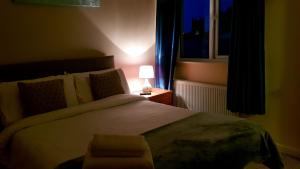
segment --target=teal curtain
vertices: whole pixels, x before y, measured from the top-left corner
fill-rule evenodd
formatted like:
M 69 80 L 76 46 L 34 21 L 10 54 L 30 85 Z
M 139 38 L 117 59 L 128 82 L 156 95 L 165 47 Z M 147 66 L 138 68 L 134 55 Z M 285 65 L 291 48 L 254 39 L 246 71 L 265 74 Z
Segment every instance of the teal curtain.
M 179 42 L 180 33 L 181 29 L 181 8 L 182 10 L 181 1 L 183 0 L 157 0 L 157 6 L 156 29 L 156 39 L 155 70 L 155 86 L 159 88 L 168 89 L 173 89 L 173 77 L 177 54 Z
M 264 43 L 264 26 L 265 4 L 264 0 L 234 0 L 233 5 L 232 32 L 231 47 L 229 59 L 227 101 L 227 107 L 230 111 L 245 114 L 265 114 L 265 63 L 264 56 L 265 58 Z

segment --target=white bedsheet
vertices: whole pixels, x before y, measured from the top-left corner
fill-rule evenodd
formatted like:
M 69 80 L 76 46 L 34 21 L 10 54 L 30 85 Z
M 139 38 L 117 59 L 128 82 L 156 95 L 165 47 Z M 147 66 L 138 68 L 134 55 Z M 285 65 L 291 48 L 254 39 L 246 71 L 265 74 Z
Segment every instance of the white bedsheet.
M 147 101 L 143 97 L 130 95 L 116 95 L 111 97 L 97 101 L 40 115 L 31 117 L 21 120 L 5 129 L 0 135 L 0 149 L 3 153 L 6 147 L 9 151 L 9 164 L 16 169 L 52 169 L 59 164 L 63 162 L 84 155 L 87 149 L 87 146 L 94 134 L 98 133 L 111 134 L 140 134 L 184 118 L 193 114 L 185 109 L 175 107 Z

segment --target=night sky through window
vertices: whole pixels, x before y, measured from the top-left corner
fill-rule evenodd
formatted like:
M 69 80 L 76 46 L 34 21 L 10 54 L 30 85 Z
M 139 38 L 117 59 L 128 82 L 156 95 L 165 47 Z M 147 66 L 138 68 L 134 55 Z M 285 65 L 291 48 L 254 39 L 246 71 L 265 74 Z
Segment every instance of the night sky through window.
M 220 9 L 222 12 L 226 12 L 228 9 L 228 8 L 232 7 L 233 0 L 220 0 Z
M 192 19 L 199 19 L 204 18 L 205 22 L 205 31 L 208 32 L 209 30 L 209 17 L 210 1 L 208 0 L 184 0 L 184 29 L 183 27 L 184 32 L 191 32 L 192 30 Z
M 205 31 L 208 32 L 209 30 L 209 16 L 210 4 L 210 0 L 184 0 L 184 29 L 183 27 L 184 32 L 191 32 L 192 28 L 192 20 L 193 18 L 196 19 L 204 18 L 205 20 Z M 220 11 L 225 12 L 232 6 L 233 0 L 220 0 Z
M 181 40 L 181 57 L 186 58 L 209 58 L 210 53 L 210 49 L 215 50 L 211 48 L 215 47 L 210 43 L 210 10 L 211 0 L 183 0 L 183 19 L 182 28 L 183 30 Z M 212 33 L 219 39 L 215 42 L 218 43 L 218 51 L 217 55 L 229 55 L 229 48 L 231 33 L 232 4 L 234 0 L 219 0 L 219 7 L 215 8 L 219 13 L 218 23 L 220 24 L 213 23 L 213 30 L 219 30 Z M 215 34 L 218 32 L 218 35 Z

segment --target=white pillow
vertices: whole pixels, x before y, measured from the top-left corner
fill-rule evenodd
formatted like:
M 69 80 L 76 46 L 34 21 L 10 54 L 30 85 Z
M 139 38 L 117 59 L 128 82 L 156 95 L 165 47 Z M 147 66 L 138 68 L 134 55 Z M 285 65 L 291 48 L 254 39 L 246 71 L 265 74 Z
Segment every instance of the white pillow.
M 1 83 L 0 86 L 0 103 L 1 119 L 2 125 L 6 126 L 13 122 L 22 118 L 23 118 L 23 112 L 22 105 L 21 101 L 19 97 L 19 92 L 17 84 L 17 82 L 8 82 L 6 83 Z
M 76 94 L 75 86 L 74 83 L 74 79 L 72 75 L 62 75 L 64 80 L 64 87 L 65 95 L 66 99 L 67 107 L 71 107 L 79 104 Z
M 64 81 L 64 89 L 66 100 L 67 106 L 69 107 L 73 106 L 78 105 L 78 102 L 76 94 L 73 80 L 73 76 L 69 75 L 60 75 L 56 76 L 51 76 L 37 79 L 20 81 L 9 82 L 5 82 L 0 84 L 0 107 L 2 124 L 6 126 L 22 118 L 23 118 L 23 114 L 22 103 L 19 96 L 19 91 L 17 83 L 20 82 L 36 82 L 52 80 L 57 79 L 63 79 Z
M 74 73 L 74 80 L 77 98 L 79 102 L 79 104 L 85 103 L 93 101 L 92 91 L 91 90 L 90 83 L 89 74 L 100 74 L 115 70 L 117 70 L 118 73 L 120 77 L 122 86 L 125 92 L 125 94 L 130 94 L 128 84 L 123 71 L 121 70 L 123 69 L 105 69 L 107 70 L 95 71 L 80 73 Z
M 80 104 L 89 102 L 93 101 L 92 91 L 91 90 L 89 77 L 88 76 L 78 75 L 79 76 L 74 76 L 74 80 L 76 92 L 77 98 Z

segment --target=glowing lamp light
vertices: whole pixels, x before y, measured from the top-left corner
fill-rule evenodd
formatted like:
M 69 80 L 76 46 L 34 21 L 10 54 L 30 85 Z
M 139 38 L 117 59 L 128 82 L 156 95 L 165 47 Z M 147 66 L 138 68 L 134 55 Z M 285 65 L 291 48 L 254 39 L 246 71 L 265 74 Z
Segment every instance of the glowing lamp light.
M 140 65 L 139 72 L 139 78 L 145 79 L 145 80 L 142 91 L 141 95 L 142 94 L 151 94 L 152 87 L 151 84 L 150 84 L 148 79 L 150 78 L 154 78 L 154 73 L 153 66 L 151 65 L 142 65 L 141 67 Z
M 133 57 L 135 57 L 139 56 L 144 53 L 147 49 L 140 47 L 126 47 L 125 49 L 124 47 L 124 52 Z

